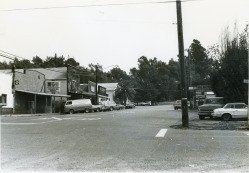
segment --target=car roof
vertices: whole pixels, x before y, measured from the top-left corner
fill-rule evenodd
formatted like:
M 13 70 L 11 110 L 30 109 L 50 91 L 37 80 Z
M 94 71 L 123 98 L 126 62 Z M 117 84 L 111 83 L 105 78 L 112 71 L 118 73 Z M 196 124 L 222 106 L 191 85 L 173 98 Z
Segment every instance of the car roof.
M 236 102 L 232 103 L 226 103 L 229 104 L 244 104 L 246 103 L 239 102 Z

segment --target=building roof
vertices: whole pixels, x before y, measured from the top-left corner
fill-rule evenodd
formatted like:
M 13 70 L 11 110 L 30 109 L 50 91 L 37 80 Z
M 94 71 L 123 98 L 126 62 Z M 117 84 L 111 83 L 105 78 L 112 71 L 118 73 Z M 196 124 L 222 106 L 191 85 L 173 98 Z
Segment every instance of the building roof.
M 111 91 L 113 91 L 117 88 L 118 84 L 118 83 L 99 83 L 97 84 L 103 87 L 107 89 L 105 90 Z
M 67 78 L 67 67 L 59 67 L 55 68 L 38 68 L 26 69 L 29 70 L 35 70 L 45 75 L 45 79 L 62 79 Z
M 55 68 L 34 68 L 26 69 L 27 71 L 30 70 L 36 71 L 41 73 L 45 75 L 45 79 L 66 79 L 67 77 L 67 67 L 59 67 Z M 12 70 L 11 69 L 7 69 L 5 70 L 0 70 L 1 73 L 10 74 L 12 73 Z M 15 69 L 16 72 L 20 72 L 23 73 L 24 71 L 24 69 Z

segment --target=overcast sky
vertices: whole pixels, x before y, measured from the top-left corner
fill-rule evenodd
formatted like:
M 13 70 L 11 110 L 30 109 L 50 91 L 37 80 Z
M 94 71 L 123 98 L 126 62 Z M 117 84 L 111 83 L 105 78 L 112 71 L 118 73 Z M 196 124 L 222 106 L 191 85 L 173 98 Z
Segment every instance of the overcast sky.
M 46 56 L 53 56 L 56 52 L 58 56 L 73 57 L 83 66 L 87 66 L 91 63 L 95 64 L 98 63 L 104 68 L 114 65 L 119 65 L 119 67 L 127 72 L 133 67 L 137 67 L 137 61 L 139 57 L 144 56 L 151 58 L 157 57 L 160 60 L 167 62 L 172 58 L 177 60 L 178 48 L 177 33 L 176 18 L 176 9 L 175 2 L 171 3 L 149 3 L 152 2 L 164 2 L 170 0 L 71 0 L 1 0 L 0 5 L 0 50 L 8 52 L 31 60 L 36 55 L 45 60 Z M 182 2 L 182 9 L 184 41 L 184 47 L 188 48 L 193 39 L 198 39 L 205 48 L 211 45 L 219 42 L 219 37 L 222 32 L 227 26 L 237 22 L 238 30 L 241 31 L 249 22 L 249 0 L 195 0 L 197 1 Z M 8 60 L 0 56 L 0 61 Z M 68 7 L 66 8 L 50 8 L 52 7 Z M 30 9 L 28 10 L 12 10 L 14 9 Z M 122 5 L 112 5 L 114 4 L 124 4 Z M 106 72 L 111 69 L 105 69 Z

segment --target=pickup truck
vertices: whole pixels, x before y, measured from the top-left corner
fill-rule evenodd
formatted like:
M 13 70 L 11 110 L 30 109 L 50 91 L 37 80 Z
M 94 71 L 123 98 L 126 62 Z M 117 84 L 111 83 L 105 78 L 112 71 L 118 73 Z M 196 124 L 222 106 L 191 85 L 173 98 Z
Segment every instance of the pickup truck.
M 212 118 L 212 114 L 214 110 L 214 109 L 221 108 L 224 106 L 224 102 L 223 97 L 209 97 L 211 98 L 206 98 L 203 105 L 202 105 L 198 107 L 198 111 L 199 119 L 202 120 L 206 117 L 208 117 Z
M 173 104 L 174 110 L 176 110 L 181 109 L 181 100 L 175 100 L 177 101 Z M 190 103 L 188 100 L 187 103 L 188 107 L 190 107 Z

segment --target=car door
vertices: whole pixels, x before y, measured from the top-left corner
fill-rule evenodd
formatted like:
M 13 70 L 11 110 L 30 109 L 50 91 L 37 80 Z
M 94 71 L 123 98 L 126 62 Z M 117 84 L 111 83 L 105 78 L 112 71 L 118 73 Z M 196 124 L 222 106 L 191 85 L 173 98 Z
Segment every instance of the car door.
M 236 104 L 235 106 L 235 110 L 236 118 L 246 118 L 247 116 L 247 109 L 245 104 Z

